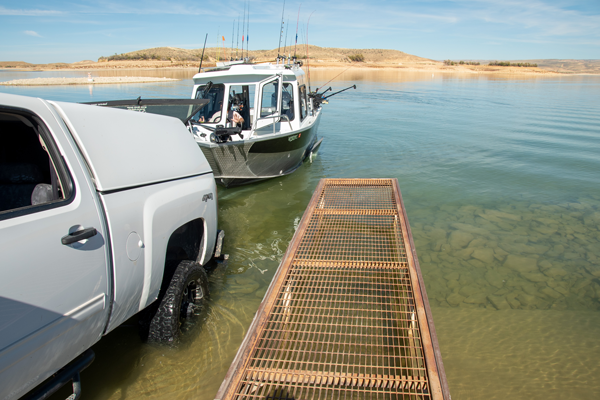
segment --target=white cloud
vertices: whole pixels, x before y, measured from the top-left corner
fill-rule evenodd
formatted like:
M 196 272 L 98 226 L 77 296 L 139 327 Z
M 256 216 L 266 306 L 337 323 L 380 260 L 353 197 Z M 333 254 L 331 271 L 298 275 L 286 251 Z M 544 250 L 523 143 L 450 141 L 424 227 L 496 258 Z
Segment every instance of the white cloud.
M 38 37 L 42 37 L 41 35 L 34 31 L 26 30 L 28 31 L 24 31 L 25 34 L 31 36 Z
M 25 9 L 8 9 L 4 7 L 0 6 L 0 16 L 56 16 L 64 14 L 63 12 L 54 10 Z

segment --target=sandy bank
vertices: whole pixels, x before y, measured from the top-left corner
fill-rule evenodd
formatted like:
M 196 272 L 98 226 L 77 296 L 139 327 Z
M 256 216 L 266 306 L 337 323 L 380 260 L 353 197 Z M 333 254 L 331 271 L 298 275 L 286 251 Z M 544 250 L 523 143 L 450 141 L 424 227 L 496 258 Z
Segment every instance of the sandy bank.
M 178 79 L 151 77 L 94 77 L 92 78 L 45 78 L 23 79 L 0 82 L 0 85 L 11 86 L 38 86 L 61 85 L 84 85 L 107 84 L 145 83 L 150 83 L 176 81 Z

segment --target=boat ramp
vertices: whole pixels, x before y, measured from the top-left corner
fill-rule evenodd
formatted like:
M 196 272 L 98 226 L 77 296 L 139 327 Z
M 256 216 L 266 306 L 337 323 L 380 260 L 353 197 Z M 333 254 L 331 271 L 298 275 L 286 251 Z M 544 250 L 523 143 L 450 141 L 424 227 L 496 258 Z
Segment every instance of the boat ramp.
M 450 400 L 449 392 L 428 300 L 397 179 L 322 179 L 319 184 L 238 352 L 217 395 L 217 399 L 432 399 Z

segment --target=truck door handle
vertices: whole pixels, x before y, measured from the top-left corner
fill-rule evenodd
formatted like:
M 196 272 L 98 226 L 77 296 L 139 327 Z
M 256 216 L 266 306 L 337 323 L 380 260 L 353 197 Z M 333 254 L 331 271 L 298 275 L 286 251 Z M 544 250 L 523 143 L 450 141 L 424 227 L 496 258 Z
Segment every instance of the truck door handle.
M 86 228 L 82 230 L 77 231 L 67 235 L 61 238 L 61 243 L 64 245 L 68 245 L 86 239 L 93 237 L 97 234 L 97 229 L 93 228 Z

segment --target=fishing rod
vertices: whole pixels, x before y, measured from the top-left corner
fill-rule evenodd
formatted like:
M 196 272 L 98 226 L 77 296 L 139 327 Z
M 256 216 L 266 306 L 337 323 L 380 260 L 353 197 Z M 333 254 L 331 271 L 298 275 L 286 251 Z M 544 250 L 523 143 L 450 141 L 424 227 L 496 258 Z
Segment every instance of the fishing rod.
M 287 50 L 287 37 L 289 26 L 289 17 L 287 22 L 286 29 L 286 33 L 284 45 L 284 57 L 285 59 L 285 54 Z
M 244 4 L 243 26 L 242 24 L 242 50 L 241 54 L 243 60 L 244 57 L 244 35 L 246 20 L 246 8 Z
M 247 15 L 247 22 L 246 31 L 246 57 L 248 57 L 249 45 L 249 2 L 247 2 L 247 10 L 248 8 Z
M 329 88 L 324 92 L 323 93 L 311 92 L 307 95 L 313 100 L 313 106 L 315 109 L 319 107 L 323 102 L 323 104 L 327 104 L 328 102 L 328 98 L 345 91 L 353 88 L 356 89 L 356 85 L 353 85 L 349 87 L 341 90 L 337 92 L 333 93 L 328 96 L 323 96 L 326 92 L 331 90 L 331 87 Z
M 330 94 L 329 96 L 323 97 L 323 99 L 327 99 L 335 95 L 343 92 L 350 89 L 356 89 L 356 85 L 352 85 L 352 86 L 346 88 L 334 93 Z M 321 95 L 325 93 L 324 91 Z
M 316 11 L 313 11 L 310 15 L 307 23 L 306 34 L 306 56 L 307 66 L 308 78 L 309 88 L 309 92 L 311 92 L 310 88 L 311 88 L 310 72 L 309 59 L 308 51 L 309 47 L 308 40 L 308 30 L 310 19 L 314 13 Z
M 280 27 L 280 36 L 279 40 L 278 53 L 277 60 L 279 60 L 280 56 L 280 48 L 283 31 L 284 19 L 285 4 L 285 0 L 284 0 L 282 13 L 282 17 Z
M 320 88 L 324 87 L 325 86 L 332 81 L 338 77 L 352 67 L 353 66 L 348 67 L 348 68 L 341 72 L 333 78 L 329 80 L 329 81 L 324 84 L 319 88 L 316 89 L 316 92 L 318 92 Z M 330 88 L 327 90 L 331 90 L 331 86 Z M 323 93 L 325 93 L 324 91 Z
M 296 58 L 296 49 L 298 38 L 298 31 L 299 19 L 300 9 L 301 5 L 300 4 L 297 19 L 296 35 L 295 40 L 294 54 L 294 58 Z
M 230 57 L 230 61 L 233 61 L 233 48 L 235 28 L 235 19 L 234 19 L 232 27 L 232 39 L 231 46 Z
M 202 64 L 204 56 L 204 52 L 205 48 L 208 35 L 208 33 L 207 32 L 205 39 L 203 50 L 201 58 L 200 66 L 199 67 L 199 71 L 198 71 L 200 74 L 201 70 Z
M 236 48 L 236 61 L 238 58 L 239 40 L 239 17 L 238 19 L 238 23 L 237 32 L 236 39 L 237 37 Z

